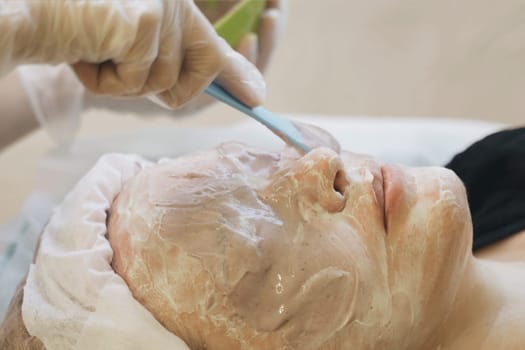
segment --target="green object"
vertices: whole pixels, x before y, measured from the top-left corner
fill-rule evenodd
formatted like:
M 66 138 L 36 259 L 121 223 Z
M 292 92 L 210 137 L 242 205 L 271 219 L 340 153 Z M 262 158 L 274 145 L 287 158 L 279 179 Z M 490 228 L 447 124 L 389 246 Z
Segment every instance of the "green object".
M 260 17 L 265 7 L 265 0 L 242 0 L 237 4 L 223 17 L 216 22 L 214 26 L 218 34 L 228 42 L 228 44 L 234 48 L 238 45 L 243 36 L 249 32 L 252 32 L 256 30 L 258 26 Z

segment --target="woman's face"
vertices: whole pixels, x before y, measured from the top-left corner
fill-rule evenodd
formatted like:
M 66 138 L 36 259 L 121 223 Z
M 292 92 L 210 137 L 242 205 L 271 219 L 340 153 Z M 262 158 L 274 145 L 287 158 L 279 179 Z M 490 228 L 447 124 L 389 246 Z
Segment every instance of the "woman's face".
M 324 344 L 351 344 L 360 348 L 398 347 L 416 343 L 429 336 L 443 320 L 449 310 L 470 254 L 471 226 L 464 187 L 454 173 L 442 168 L 410 168 L 393 165 L 381 165 L 369 157 L 345 152 L 339 155 L 329 149 L 317 149 L 300 158 L 291 149 L 279 154 L 258 151 L 239 144 L 229 143 L 214 151 L 166 162 L 145 172 L 136 183 L 146 194 L 140 197 L 155 207 L 158 214 L 152 220 L 158 224 L 158 233 L 165 244 L 176 246 L 201 262 L 203 269 L 210 273 L 218 290 L 227 295 L 236 313 L 259 332 L 279 332 L 289 344 L 298 348 L 316 348 Z

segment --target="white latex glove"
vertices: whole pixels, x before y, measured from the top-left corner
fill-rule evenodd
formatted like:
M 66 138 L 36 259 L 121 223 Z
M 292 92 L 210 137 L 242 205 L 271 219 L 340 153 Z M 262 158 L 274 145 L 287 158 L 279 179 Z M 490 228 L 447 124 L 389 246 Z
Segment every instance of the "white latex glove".
M 263 102 L 265 91 L 264 81 L 258 70 L 249 62 L 233 50 L 217 35 L 209 22 L 198 9 L 192 0 L 120 0 L 76 1 L 66 0 L 44 1 L 21 0 L 17 1 L 0 0 L 0 44 L 1 50 L 0 71 L 10 69 L 21 63 L 70 63 L 78 77 L 86 87 L 94 93 L 113 96 L 136 96 L 155 94 L 165 104 L 173 108 L 179 107 L 201 93 L 213 79 L 246 104 L 254 106 Z
M 147 99 L 113 98 L 98 96 L 85 90 L 84 86 L 79 82 L 69 65 L 62 64 L 57 66 L 37 65 L 22 66 L 18 68 L 19 75 L 23 84 L 31 106 L 37 119 L 57 143 L 67 143 L 71 142 L 80 123 L 80 115 L 82 111 L 92 109 L 106 109 L 126 113 L 133 113 L 143 116 L 154 114 L 166 114 L 166 110 Z M 243 38 L 236 49 L 260 69 L 265 70 L 276 46 L 284 24 L 287 1 L 283 0 L 267 0 L 267 7 L 262 16 L 257 34 L 249 33 Z M 171 112 L 174 116 L 195 113 L 216 101 L 207 95 L 202 94 L 178 110 Z M 203 12 L 211 21 L 225 13 L 214 14 Z
M 261 17 L 257 34 L 247 34 L 235 49 L 257 66 L 260 71 L 265 71 L 269 63 L 282 31 L 286 18 L 287 0 L 267 0 L 267 6 Z
M 287 0 L 267 0 L 265 9 L 261 17 L 257 33 L 249 33 L 244 36 L 236 47 L 236 51 L 242 55 L 255 65 L 263 74 L 269 63 L 283 28 L 286 16 Z M 216 101 L 206 94 L 202 94 L 179 110 L 181 114 L 189 114 L 194 113 Z M 205 6 L 202 6 L 203 12 L 210 20 L 221 17 L 225 13 L 213 14 L 207 14 Z M 219 2 L 227 2 L 231 0 L 216 0 Z
M 64 201 L 54 212 L 42 235 L 35 261 L 31 266 L 24 289 L 22 312 L 24 323 L 29 333 L 42 341 L 47 349 L 171 349 L 184 350 L 188 349 L 182 340 L 165 329 L 132 295 L 123 279 L 114 272 L 111 266 L 112 249 L 105 236 L 107 231 L 106 222 L 107 212 L 125 182 L 151 163 L 139 157 L 114 154 L 103 156 L 66 197 Z

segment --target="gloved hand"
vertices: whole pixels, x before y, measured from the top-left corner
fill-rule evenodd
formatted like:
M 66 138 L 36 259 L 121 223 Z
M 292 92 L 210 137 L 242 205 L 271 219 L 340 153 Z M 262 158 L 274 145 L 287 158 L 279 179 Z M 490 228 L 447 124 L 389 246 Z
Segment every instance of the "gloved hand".
M 266 0 L 266 8 L 261 16 L 257 33 L 250 33 L 246 34 L 237 46 L 235 50 L 242 55 L 255 65 L 260 71 L 264 73 L 270 61 L 271 57 L 278 42 L 285 20 L 285 15 L 287 0 Z M 215 7 L 211 8 L 202 4 L 207 0 L 196 0 L 196 3 L 208 19 L 213 23 L 224 15 L 230 6 L 228 6 L 229 0 L 219 0 Z M 194 113 L 216 101 L 206 94 L 202 94 L 179 110 L 181 114 L 187 114 Z M 227 4 L 221 7 L 221 3 Z
M 34 263 L 30 268 L 24 289 L 22 311 L 24 323 L 29 333 L 43 342 L 46 348 L 71 348 L 73 343 L 75 349 L 141 349 L 150 348 L 189 349 L 182 340 L 165 329 L 132 295 L 123 279 L 115 273 L 111 266 L 112 248 L 105 236 L 107 232 L 106 219 L 112 203 L 121 190 L 125 182 L 151 163 L 137 156 L 110 154 L 102 157 L 97 163 L 78 183 L 54 212 L 43 232 Z
M 276 44 L 284 22 L 287 2 L 286 0 L 266 0 L 266 7 L 261 16 L 257 33 L 252 33 L 246 34 L 236 48 L 236 50 L 256 65 L 259 70 L 264 71 L 267 66 Z M 208 5 L 209 0 L 195 0 L 196 4 L 211 23 L 215 23 L 228 12 L 235 2 L 231 0 L 215 0 L 213 6 Z
M 0 64 L 0 70 L 7 69 L 24 62 L 43 63 L 70 63 L 78 77 L 86 87 L 94 93 L 113 96 L 136 96 L 155 94 L 165 104 L 173 108 L 179 107 L 201 93 L 214 79 L 227 90 L 248 105 L 254 106 L 263 102 L 265 91 L 265 85 L 262 77 L 256 68 L 239 54 L 232 50 L 215 32 L 212 26 L 198 9 L 192 0 L 157 0 L 129 1 L 121 0 L 75 1 L 64 0 L 50 1 L 13 1 L 1 0 L 0 5 L 0 41 L 2 49 Z
M 103 96 L 99 96 L 85 90 L 68 65 L 63 64 L 56 66 L 34 65 L 22 66 L 17 69 L 32 108 L 36 117 L 42 125 L 57 143 L 66 143 L 70 142 L 79 123 L 79 117 L 82 111 L 97 108 L 106 109 L 126 113 L 134 113 L 139 115 L 166 114 L 166 110 L 146 99 L 116 99 Z M 275 48 L 283 26 L 285 18 L 286 0 L 267 0 L 267 7 L 262 16 L 257 34 L 253 33 L 246 34 L 236 49 L 253 63 L 263 72 L 266 68 Z M 205 94 L 202 94 L 172 113 L 176 115 L 181 115 L 194 113 L 216 101 Z M 203 12 L 211 22 L 224 15 L 224 11 L 218 12 Z

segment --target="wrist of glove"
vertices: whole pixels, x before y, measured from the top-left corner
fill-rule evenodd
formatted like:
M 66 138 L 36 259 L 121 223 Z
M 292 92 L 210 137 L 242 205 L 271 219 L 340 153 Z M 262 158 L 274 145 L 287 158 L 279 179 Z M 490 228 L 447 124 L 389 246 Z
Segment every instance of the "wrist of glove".
M 34 115 L 40 124 L 54 141 L 59 144 L 67 144 L 71 143 L 80 125 L 80 115 L 85 106 L 84 102 L 86 91 L 84 87 L 78 80 L 73 72 L 68 65 L 62 64 L 57 66 L 37 65 L 28 65 L 20 66 L 17 70 L 23 89 Z

